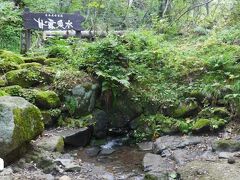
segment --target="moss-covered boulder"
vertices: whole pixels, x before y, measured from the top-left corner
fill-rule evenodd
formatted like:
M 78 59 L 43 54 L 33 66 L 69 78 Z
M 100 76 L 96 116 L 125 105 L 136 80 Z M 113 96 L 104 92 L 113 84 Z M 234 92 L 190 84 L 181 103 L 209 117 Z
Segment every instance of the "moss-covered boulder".
M 44 131 L 44 126 L 42 120 L 42 116 L 40 110 L 35 106 L 24 99 L 20 97 L 4 96 L 0 98 L 0 153 L 0 157 L 4 159 L 4 160 L 8 162 L 14 160 L 19 154 L 17 153 L 19 148 L 21 148 Z
M 35 102 L 37 106 L 43 109 L 48 109 L 55 108 L 59 107 L 61 103 L 60 104 L 60 100 L 58 96 L 55 92 L 51 91 L 38 91 L 36 94 Z
M 55 74 L 55 73 L 52 69 L 46 68 L 40 68 L 32 67 L 27 69 L 23 69 L 11 71 L 5 74 L 8 85 L 19 85 L 26 88 L 30 87 L 34 87 L 39 85 L 42 84 L 48 84 L 52 82 L 54 78 Z
M 173 111 L 170 115 L 171 116 L 175 118 L 183 118 L 192 116 L 196 114 L 197 114 L 199 107 L 196 101 L 192 101 L 188 102 L 181 102 Z
M 4 61 L 5 62 L 14 63 L 19 64 L 24 63 L 24 62 L 21 56 L 9 51 L 4 50 L 0 50 L 0 59 Z
M 212 145 L 213 150 L 216 151 L 233 152 L 240 151 L 240 140 L 238 139 L 232 139 L 228 140 L 223 139 L 215 141 Z
M 23 88 L 21 86 L 17 85 L 12 85 L 14 86 L 8 86 L 0 88 L 0 90 L 2 90 L 9 94 L 9 95 L 14 96 L 21 96 L 21 95 L 23 92 Z
M 38 68 L 42 66 L 42 64 L 34 62 L 30 63 L 24 63 L 19 66 L 23 69 L 34 68 L 32 67 Z
M 4 77 L 0 77 L 0 88 L 6 86 L 7 83 L 5 78 Z
M 211 123 L 209 119 L 205 119 L 201 118 L 203 119 L 197 119 L 194 123 L 192 129 L 192 130 L 197 131 L 209 128 Z
M 39 56 L 35 57 L 28 57 L 23 59 L 25 63 L 35 63 L 44 64 L 44 63 L 46 59 L 47 58 L 42 56 Z
M 20 68 L 18 64 L 10 62 L 3 62 L 5 61 L 1 62 L 0 60 L 0 74 L 5 74 L 7 72 L 12 70 L 16 70 Z
M 19 69 L 21 70 L 16 70 L 10 71 L 7 73 L 6 74 L 6 78 L 9 86 L 10 85 L 19 85 L 26 88 L 31 87 L 33 87 L 39 85 L 42 80 L 43 82 L 43 78 L 40 76 L 40 72 L 32 70 L 33 69 Z
M 49 66 L 56 65 L 60 64 L 64 62 L 64 60 L 59 58 L 49 58 L 45 60 L 44 63 L 45 65 Z
M 9 95 L 9 94 L 2 90 L 0 90 L 0 98 L 1 96 L 5 96 Z
M 230 115 L 229 111 L 225 108 L 227 107 L 208 107 L 206 108 L 205 108 L 199 112 L 198 117 L 209 118 L 223 118 L 228 119 Z

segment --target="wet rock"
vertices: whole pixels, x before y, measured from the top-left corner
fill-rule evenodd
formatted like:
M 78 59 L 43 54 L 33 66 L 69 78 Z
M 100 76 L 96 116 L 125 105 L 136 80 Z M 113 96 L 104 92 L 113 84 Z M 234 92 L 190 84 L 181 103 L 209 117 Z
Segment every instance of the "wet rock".
M 109 124 L 109 120 L 108 116 L 106 112 L 101 110 L 95 110 L 93 113 L 93 117 L 92 121 L 95 125 L 94 126 L 94 136 L 97 138 L 102 138 L 106 137 L 108 130 Z
M 164 150 L 169 149 L 173 150 L 177 148 L 183 148 L 187 146 L 194 145 L 201 143 L 204 139 L 202 137 L 194 136 L 182 136 L 184 137 L 178 136 L 163 136 L 159 138 L 154 142 L 153 148 L 153 152 L 157 154 L 161 154 Z
M 100 155 L 109 155 L 113 153 L 114 151 L 115 153 L 115 149 L 102 149 L 99 154 Z
M 152 150 L 153 146 L 153 142 L 142 142 L 137 144 L 140 150 L 147 151 L 148 151 Z
M 148 153 L 144 155 L 143 163 L 144 171 L 147 172 L 147 176 L 150 176 L 156 179 L 160 179 L 168 176 L 168 173 L 174 171 L 175 167 L 175 165 L 173 161 L 162 158 L 160 155 L 152 154 L 153 153 Z
M 59 135 L 64 137 L 64 144 L 67 145 L 77 147 L 82 147 L 88 145 L 91 139 L 93 131 L 93 126 L 90 126 L 88 127 L 76 129 L 63 129 L 57 132 L 56 135 Z
M 188 180 L 198 180 L 202 179 L 221 180 L 233 180 L 240 179 L 240 171 L 239 164 L 236 163 L 232 165 L 227 163 L 226 161 L 213 162 L 196 160 L 188 163 L 184 166 L 179 168 L 177 172 L 181 175 L 181 179 Z
M 215 141 L 212 145 L 212 147 L 214 151 L 225 152 L 233 152 L 240 151 L 240 140 L 238 139 L 232 139 L 226 140 L 223 139 Z
M 176 149 L 178 150 L 174 150 L 172 156 L 172 157 L 176 162 L 177 164 L 182 165 L 189 161 L 191 161 L 195 159 L 198 159 L 196 158 L 203 154 L 203 152 L 194 150 L 194 151 L 189 150 L 185 149 Z
M 64 141 L 62 136 L 50 135 L 46 136 L 45 136 L 38 139 L 37 140 L 34 144 L 35 145 L 38 147 L 48 151 L 52 151 L 63 152 L 64 148 Z
M 85 151 L 85 152 L 89 157 L 93 157 L 98 155 L 101 150 L 101 148 L 99 147 L 90 147 L 92 148 L 87 148 Z
M 80 165 L 78 164 L 80 163 L 75 162 L 73 158 L 69 157 L 71 158 L 59 158 L 54 161 L 55 162 L 58 164 L 62 165 L 65 171 L 68 172 L 73 172 L 80 171 L 81 169 Z
M 5 97 L 0 97 L 0 151 L 1 157 L 6 161 L 12 161 L 18 156 L 22 155 L 23 147 L 33 139 L 37 136 L 42 133 L 44 127 L 40 110 L 35 106 L 24 99 L 19 97 L 3 96 Z
M 234 158 L 232 157 L 228 159 L 228 163 L 230 164 L 234 164 L 236 162 Z
M 71 95 L 69 95 L 65 96 L 65 103 L 67 110 L 68 108 L 69 113 L 77 117 L 79 117 L 82 115 L 92 112 L 95 106 L 96 98 L 96 93 L 98 86 L 97 84 L 87 83 L 79 85 L 78 85 L 72 88 L 71 93 Z M 73 103 L 75 103 L 75 109 L 72 109 L 71 105 L 69 105 Z

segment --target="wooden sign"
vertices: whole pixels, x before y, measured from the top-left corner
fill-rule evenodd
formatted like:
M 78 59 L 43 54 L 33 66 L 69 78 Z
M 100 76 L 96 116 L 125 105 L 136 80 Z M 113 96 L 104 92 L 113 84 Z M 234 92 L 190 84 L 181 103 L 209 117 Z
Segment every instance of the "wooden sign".
M 81 24 L 84 20 L 85 18 L 78 13 L 70 14 L 62 13 L 64 14 L 48 13 L 33 13 L 28 10 L 30 9 L 25 9 L 23 16 L 24 25 L 24 29 L 47 30 L 69 30 L 82 31 L 83 29 L 81 26 Z
M 31 45 L 31 30 L 37 30 L 44 31 L 48 30 L 52 31 L 56 30 L 61 31 L 75 30 L 76 32 L 76 36 L 79 37 L 81 36 L 81 31 L 84 29 L 81 27 L 81 23 L 86 19 L 82 16 L 81 16 L 79 12 L 73 13 L 75 14 L 59 13 L 33 13 L 27 8 L 25 8 L 24 11 L 23 15 L 24 29 L 21 36 L 21 53 L 24 54 L 30 49 Z

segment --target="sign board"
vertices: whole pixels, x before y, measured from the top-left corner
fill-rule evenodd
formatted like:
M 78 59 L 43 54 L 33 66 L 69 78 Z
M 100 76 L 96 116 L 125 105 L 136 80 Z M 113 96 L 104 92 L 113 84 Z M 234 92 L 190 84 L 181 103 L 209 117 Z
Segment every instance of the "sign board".
M 69 30 L 82 31 L 81 23 L 83 22 L 85 18 L 78 13 L 70 14 L 62 13 L 64 14 L 48 13 L 33 13 L 28 10 L 30 9 L 25 9 L 23 16 L 24 25 L 24 29 L 29 30 L 27 29 L 44 30 Z
M 73 13 L 74 14 L 60 13 L 33 13 L 27 8 L 25 8 L 23 13 L 24 31 L 22 32 L 21 39 L 21 53 L 25 54 L 30 48 L 31 46 L 31 30 L 37 30 L 46 31 L 46 30 L 50 31 L 59 30 L 63 31 L 74 30 L 76 31 L 76 36 L 80 37 L 81 35 L 81 31 L 84 29 L 81 27 L 81 23 L 86 19 L 82 16 L 81 16 L 79 12 Z

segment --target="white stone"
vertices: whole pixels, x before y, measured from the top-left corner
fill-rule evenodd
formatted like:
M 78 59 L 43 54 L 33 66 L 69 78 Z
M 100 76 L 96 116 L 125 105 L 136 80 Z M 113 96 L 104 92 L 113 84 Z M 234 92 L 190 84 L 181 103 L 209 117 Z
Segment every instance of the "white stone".
M 3 171 L 4 167 L 4 161 L 1 157 L 0 159 L 0 171 Z

